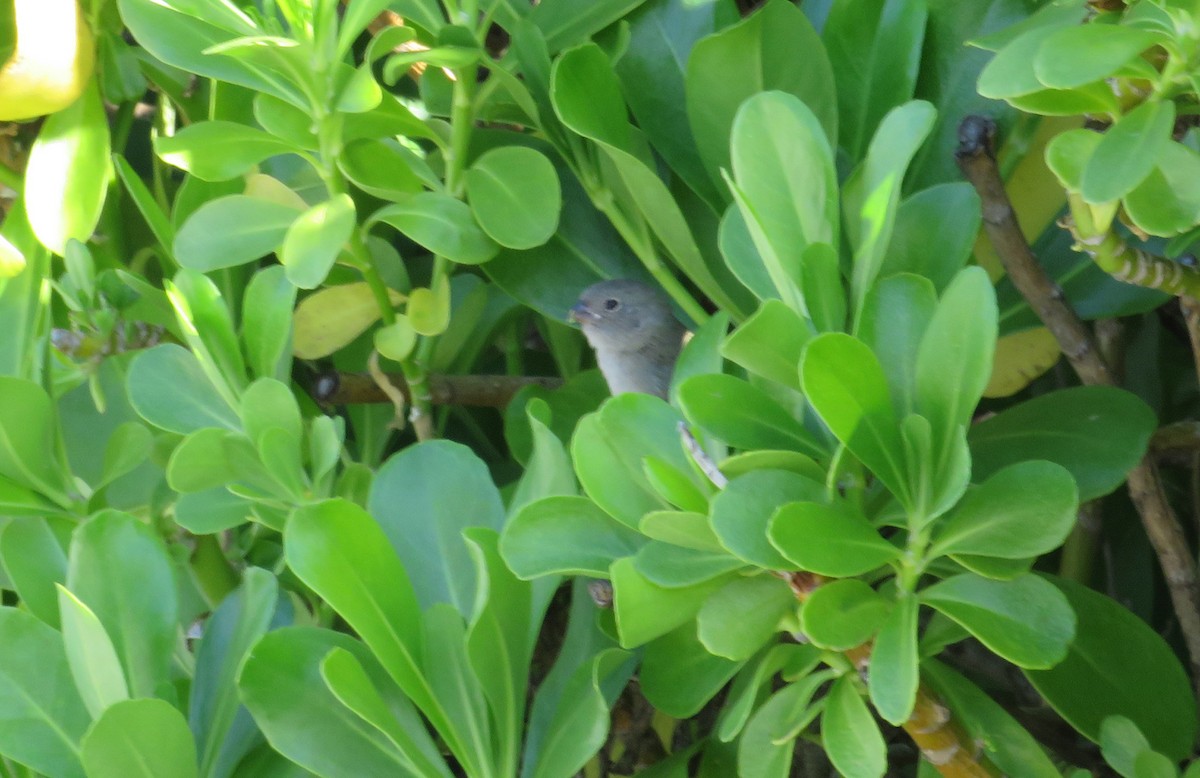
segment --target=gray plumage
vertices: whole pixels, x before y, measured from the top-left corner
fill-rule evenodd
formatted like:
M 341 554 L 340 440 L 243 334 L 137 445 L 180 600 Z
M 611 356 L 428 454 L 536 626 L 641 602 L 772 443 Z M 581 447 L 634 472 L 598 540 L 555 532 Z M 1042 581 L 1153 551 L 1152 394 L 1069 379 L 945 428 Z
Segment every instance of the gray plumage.
M 613 280 L 597 283 L 585 289 L 571 312 L 596 354 L 598 364 L 613 394 L 639 391 L 666 399 L 674 366 L 680 351 L 685 328 L 675 318 L 668 299 L 659 289 L 634 280 Z

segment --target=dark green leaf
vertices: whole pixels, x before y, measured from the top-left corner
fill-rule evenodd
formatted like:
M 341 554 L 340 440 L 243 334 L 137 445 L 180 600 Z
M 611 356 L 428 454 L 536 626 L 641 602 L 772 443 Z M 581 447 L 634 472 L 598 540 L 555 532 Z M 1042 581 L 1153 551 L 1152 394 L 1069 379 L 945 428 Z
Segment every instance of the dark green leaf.
M 780 300 L 770 299 L 763 301 L 758 310 L 729 335 L 721 347 L 721 354 L 733 362 L 759 375 L 794 389 L 800 389 L 798 369 L 800 357 L 811 333 L 804 319 Z
M 687 623 L 649 643 L 644 650 L 639 676 L 646 697 L 655 708 L 673 717 L 686 718 L 693 716 L 716 694 L 741 667 L 743 663 L 712 655 L 697 638 L 695 624 Z
M 1189 754 L 1197 729 L 1197 715 L 1186 674 L 1173 650 L 1156 631 L 1115 601 L 1078 584 L 1061 579 L 1052 579 L 1066 596 L 1078 619 L 1075 638 L 1068 648 L 1066 658 L 1051 669 L 1026 672 L 1028 679 L 1055 709 L 1079 731 L 1094 741 L 1099 740 L 1102 722 L 1108 715 L 1121 714 L 1135 723 L 1155 749 L 1174 759 Z
M 1076 481 L 1080 501 L 1090 500 L 1110 492 L 1123 482 L 1128 471 L 1140 461 L 1157 423 L 1153 413 L 1140 399 L 1122 390 L 1106 387 L 1079 387 L 1054 392 L 1026 401 L 972 427 L 968 433 L 973 463 L 973 479 L 984 479 L 1009 465 L 1035 457 L 1056 463 L 1067 469 Z

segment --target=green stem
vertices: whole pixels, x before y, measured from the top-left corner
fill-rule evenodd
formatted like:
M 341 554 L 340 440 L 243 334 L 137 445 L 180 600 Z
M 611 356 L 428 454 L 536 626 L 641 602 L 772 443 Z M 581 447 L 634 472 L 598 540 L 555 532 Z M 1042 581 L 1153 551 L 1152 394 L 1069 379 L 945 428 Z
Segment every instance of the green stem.
M 1100 268 L 1118 280 L 1131 284 L 1200 299 L 1200 270 L 1149 253 L 1129 246 L 1112 228 L 1111 219 L 1106 224 L 1096 220 L 1093 209 L 1077 193 L 1067 192 L 1071 218 L 1068 225 L 1076 242 L 1075 248 L 1088 254 Z

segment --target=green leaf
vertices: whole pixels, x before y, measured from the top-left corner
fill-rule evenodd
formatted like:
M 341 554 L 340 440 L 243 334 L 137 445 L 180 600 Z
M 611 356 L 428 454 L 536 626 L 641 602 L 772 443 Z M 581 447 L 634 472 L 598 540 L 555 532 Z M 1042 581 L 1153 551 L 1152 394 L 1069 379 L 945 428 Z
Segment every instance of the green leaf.
M 823 745 L 830 760 L 839 772 L 848 778 L 882 778 L 887 767 L 886 748 L 882 736 L 856 685 L 853 674 L 846 674 L 839 677 L 829 691 L 821 721 Z
M 854 578 L 826 582 L 815 589 L 804 603 L 800 616 L 801 631 L 818 647 L 843 651 L 865 644 L 878 631 L 889 611 L 889 603 L 865 582 Z
M 862 341 L 842 333 L 827 333 L 814 338 L 806 347 L 800 366 L 801 379 L 805 394 L 817 413 L 837 438 L 885 484 L 902 502 L 909 503 L 903 444 L 898 433 L 899 424 L 882 368 L 877 358 Z
M 189 696 L 189 720 L 197 739 L 201 775 L 223 774 L 233 769 L 255 743 L 257 731 L 239 697 L 236 682 L 244 658 L 258 639 L 265 634 L 274 619 L 277 623 L 285 618 L 289 609 L 282 603 L 277 607 L 279 590 L 275 578 L 262 568 L 250 567 L 245 572 L 240 586 L 224 599 L 208 621 L 196 651 L 195 674 Z
M 559 180 L 553 165 L 542 153 L 530 148 L 518 146 L 506 146 L 493 149 L 480 156 L 466 172 L 465 180 L 470 208 L 482 229 L 500 245 L 515 249 L 527 249 L 544 244 L 557 229 L 562 202 Z
M 653 541 L 642 546 L 634 557 L 638 571 L 653 583 L 667 588 L 690 586 L 744 567 L 744 563 L 720 549 L 713 550 L 699 549 Z
M 932 430 L 933 473 L 940 477 L 951 464 L 955 443 L 970 424 L 974 411 L 992 373 L 992 362 L 997 334 L 997 316 L 994 290 L 986 273 L 981 267 L 963 269 L 945 290 L 921 339 L 915 364 L 914 409 L 929 420 Z
M 743 664 L 739 661 L 733 661 L 711 654 L 698 638 L 695 624 L 687 623 L 648 643 L 644 648 L 638 677 L 647 700 L 659 711 L 676 718 L 690 718 L 700 711 L 725 685 Z
M 623 686 L 632 670 L 628 652 L 609 647 L 588 657 L 563 682 L 557 706 L 544 731 L 530 727 L 544 736 L 544 742 L 540 742 L 532 778 L 555 778 L 562 775 L 574 775 L 593 757 L 606 740 L 609 724 L 609 707 L 616 693 L 605 694 L 615 682 Z
M 1072 89 L 1113 75 L 1118 69 L 1161 40 L 1163 36 L 1153 32 L 1128 26 L 1091 23 L 1057 29 L 1043 41 L 1033 62 L 1034 71 L 1039 81 L 1049 88 Z
M 467 447 L 448 441 L 441 440 L 420 443 L 392 456 L 378 471 L 371 485 L 368 507 L 390 541 L 414 586 L 423 609 L 438 601 L 452 603 L 465 618 L 472 614 L 477 585 L 469 549 L 461 536 L 467 527 L 488 527 L 498 530 L 503 526 L 505 512 L 499 494 L 484 463 Z
M 75 685 L 93 719 L 99 718 L 109 706 L 129 698 L 128 686 L 113 644 L 100 621 L 88 607 L 62 586 L 57 586 L 64 647 Z
M 422 776 L 429 775 L 450 776 L 450 771 L 428 736 L 424 734 L 423 727 L 410 707 L 403 708 L 406 721 L 401 721 L 388 706 L 388 702 L 375 687 L 372 679 L 354 653 L 342 647 L 332 647 L 320 665 L 320 674 L 326 685 L 339 701 L 388 738 L 398 751 L 406 770 Z
M 74 488 L 70 481 L 70 472 L 63 448 L 54 405 L 44 389 L 36 384 L 19 378 L 3 376 L 0 380 L 0 395 L 5 399 L 0 405 L 0 475 L 40 493 L 61 506 L 69 505 Z
M 1069 472 L 1059 465 L 1047 461 L 1033 460 L 1011 465 L 995 473 L 981 485 L 970 491 L 946 519 L 935 526 L 930 555 L 955 554 L 972 554 L 1009 559 L 1021 559 L 1047 553 L 1062 544 L 1075 525 L 1078 503 L 1075 483 Z
M 942 697 L 972 738 L 982 743 L 986 756 L 1005 774 L 1026 776 L 1030 778 L 1061 778 L 1062 774 L 1040 743 L 1002 707 L 971 682 L 934 659 L 925 659 L 921 666 L 923 680 Z
M 691 50 L 698 40 L 714 31 L 721 23 L 720 17 L 726 9 L 715 2 L 683 4 L 657 2 L 644 4 L 638 12 L 628 17 L 630 36 L 628 47 L 614 65 L 623 87 L 622 91 L 639 126 L 671 170 L 706 202 L 716 207 L 724 205 L 714 183 L 703 166 L 687 117 L 685 87 L 686 66 Z M 648 83 L 656 84 L 654 91 L 641 88 Z
M 751 96 L 769 90 L 779 90 L 795 96 L 813 111 L 830 142 L 837 137 L 837 110 L 834 73 L 816 31 L 802 12 L 790 3 L 775 0 L 744 20 L 696 43 L 688 60 L 685 84 L 687 113 L 701 157 L 714 183 L 721 187 L 721 169 L 730 169 L 730 131 L 739 108 Z
M 369 650 L 358 641 L 342 633 L 308 627 L 287 627 L 267 633 L 256 643 L 246 658 L 238 678 L 239 692 L 274 749 L 311 772 L 326 778 L 336 778 L 348 772 L 357 775 L 397 775 L 409 773 L 412 764 L 386 735 L 352 711 L 329 689 L 321 673 L 322 663 L 332 650 L 343 649 L 352 654 L 367 672 L 375 688 L 385 697 L 393 712 L 408 712 L 403 722 L 410 737 L 430 741 L 423 724 Z
M 129 514 L 107 510 L 96 514 L 75 530 L 70 549 L 66 587 L 95 614 L 115 646 L 131 693 L 135 697 L 154 696 L 168 680 L 172 658 L 179 636 L 179 607 L 172 561 L 165 546 L 154 530 Z
M 505 560 L 518 576 L 527 579 L 554 574 L 589 575 L 606 578 L 610 566 L 615 560 L 634 554 L 644 543 L 638 534 L 610 516 L 586 498 L 571 496 L 553 496 L 530 503 L 515 514 L 504 531 L 500 548 Z
M 656 585 L 638 572 L 632 557 L 617 559 L 611 566 L 610 572 L 614 594 L 614 612 L 617 630 L 622 647 L 629 648 L 639 646 L 667 633 L 692 619 L 707 599 L 731 579 L 727 574 L 689 587 L 669 588 Z
M 203 272 L 237 266 L 260 258 L 279 249 L 290 226 L 300 214 L 292 206 L 248 195 L 231 194 L 206 202 L 190 215 L 177 232 L 174 247 L 175 256 L 181 265 Z
M 466 204 L 447 195 L 433 192 L 423 192 L 409 197 L 403 201 L 380 209 L 371 216 L 368 225 L 380 221 L 389 224 L 431 252 L 461 264 L 481 264 L 495 256 L 499 248 L 481 229 Z
M 646 514 L 639 523 L 638 532 L 652 539 L 676 546 L 704 551 L 719 551 L 723 548 L 709 525 L 708 517 L 704 514 L 681 511 L 657 511 Z
M 838 188 L 829 141 L 812 111 L 793 95 L 777 92 L 766 92 L 749 98 L 738 110 L 731 132 L 733 182 L 729 184 L 755 245 L 779 296 L 796 311 L 808 315 L 808 289 L 800 287 L 805 249 L 814 244 L 836 245 L 838 238 Z
M 364 509 L 343 500 L 331 500 L 302 507 L 290 516 L 284 535 L 286 562 L 298 576 L 332 606 L 363 639 L 392 678 L 429 719 L 434 728 L 446 738 L 448 746 L 460 759 L 467 751 L 443 705 L 433 691 L 423 669 L 424 637 L 421 609 L 408 574 L 391 548 L 384 531 Z
M 1155 169 L 1139 184 L 1125 196 L 1124 203 L 1127 213 L 1137 226 L 1155 235 L 1169 236 L 1189 231 L 1200 221 L 1200 154 L 1178 142 L 1172 141 L 1167 144 Z
M 138 175 L 124 156 L 114 153 L 113 158 L 115 169 L 124 186 L 158 243 L 161 250 L 173 261 L 172 249 L 175 238 L 175 231 L 168 217 L 147 186 Z
M 982 220 L 980 200 L 973 187 L 967 182 L 954 182 L 935 185 L 911 195 L 900 203 L 893 230 L 880 271 L 881 284 L 890 276 L 899 273 L 911 273 L 928 279 L 940 294 L 971 258 L 974 245 Z M 929 235 L 937 235 L 937 251 L 929 251 Z M 872 292 L 880 287 L 878 282 Z
M 879 359 L 892 397 L 896 398 L 896 405 L 906 413 L 913 409 L 915 401 L 917 356 L 925 332 L 936 308 L 935 288 L 928 278 L 907 273 L 880 279 L 867 297 L 859 329 L 859 336 Z
M 680 413 L 656 397 L 639 393 L 627 393 L 608 400 L 599 411 L 580 420 L 571 441 L 571 453 L 579 480 L 586 494 L 600 507 L 616 519 L 629 527 L 636 527 L 646 513 L 668 507 L 652 488 L 645 477 L 642 460 L 645 456 L 652 455 L 684 472 L 690 469 L 681 447 L 677 426 L 682 418 Z
M 794 450 L 822 460 L 828 455 L 810 432 L 766 392 L 741 379 L 718 373 L 690 377 L 679 388 L 679 401 L 684 413 L 690 421 L 734 448 L 751 450 L 764 448 Z
M 247 383 L 244 359 L 234 329 L 231 311 L 216 284 L 200 272 L 187 268 L 181 268 L 172 281 L 165 282 L 167 296 L 175 312 L 187 344 L 208 376 L 211 383 L 229 397 Z
M 725 488 L 716 495 L 711 503 L 710 522 L 712 529 L 724 548 L 748 562 L 764 569 L 789 569 L 792 565 L 769 540 L 767 532 L 773 516 L 783 504 L 801 500 L 822 500 L 825 495 L 824 484 L 791 472 L 765 469 L 752 471 L 731 479 Z
M 697 633 L 700 641 L 708 651 L 715 655 L 737 661 L 748 659 L 774 637 L 780 629 L 782 620 L 797 610 L 796 598 L 785 581 L 767 574 L 733 579 L 709 598 L 702 606 L 697 616 Z
M 167 775 L 188 778 L 199 775 L 196 764 L 196 748 L 186 721 L 178 710 L 165 701 L 157 699 L 135 699 L 118 703 L 107 709 L 95 722 L 81 744 L 81 758 L 89 778 L 159 778 Z
M 284 268 L 276 265 L 257 271 L 247 284 L 242 307 L 242 322 L 241 335 L 249 368 L 254 376 L 285 380 L 290 374 L 290 361 L 292 318 L 296 295 L 295 287 L 287 280 Z
M 29 151 L 24 180 L 24 202 L 30 226 L 40 242 L 54 253 L 61 255 L 65 253 L 67 242 L 72 239 L 85 243 L 90 239 L 99 221 L 111 175 L 110 138 L 108 118 L 96 85 L 93 80 L 87 85 L 79 99 L 67 107 L 47 117 Z
M 1050 579 L 1065 595 L 1079 620 L 1065 659 L 1050 669 L 1025 671 L 1030 681 L 1058 713 L 1092 741 L 1099 741 L 1103 719 L 1117 713 L 1133 721 L 1155 749 L 1176 760 L 1188 754 L 1197 731 L 1197 713 L 1185 672 L 1173 650 L 1156 631 L 1117 602 L 1078 584 L 1061 579 Z
M 565 126 L 598 145 L 604 159 L 589 165 L 600 165 L 601 183 L 588 186 L 589 196 L 604 210 L 628 213 L 621 221 L 633 220 L 660 242 L 669 258 L 686 273 L 704 293 L 725 310 L 735 314 L 741 309 L 736 301 L 737 282 L 713 253 L 702 252 L 680 202 L 663 181 L 644 138 L 628 122 L 619 83 L 608 57 L 597 45 L 589 43 L 566 52 L 553 66 L 551 88 L 554 110 Z
M 773 683 L 777 673 L 783 672 L 785 679 L 813 678 L 813 671 L 820 662 L 821 650 L 811 644 L 778 643 L 765 651 L 738 673 L 730 688 L 720 714 L 714 733 L 720 742 L 729 742 L 739 735 L 753 712 L 759 694 L 767 683 Z M 818 673 L 819 683 L 825 682 L 824 674 Z
M 847 501 L 839 501 L 828 505 L 817 502 L 794 502 L 780 507 L 771 520 L 768 532 L 771 543 L 790 561 L 801 569 L 832 577 L 848 577 L 863 574 L 899 558 L 901 550 L 882 538 L 870 522 L 857 508 Z
M 527 18 L 543 33 L 548 50 L 553 53 L 565 47 L 584 40 L 619 20 L 646 0 L 564 0 L 544 6 L 535 6 Z
M 20 598 L 23 607 L 42 621 L 57 629 L 59 625 L 59 612 L 56 586 L 66 580 L 67 559 L 63 548 L 50 526 L 51 519 L 41 516 L 11 517 L 0 531 L 0 561 L 3 565 L 3 571 Z
M 868 675 L 868 684 L 871 701 L 882 718 L 898 726 L 908 720 L 914 708 L 920 677 L 918 649 L 918 628 L 919 600 L 913 595 L 901 595 L 880 628 L 871 651 Z
M 298 151 L 293 145 L 268 132 L 230 121 L 215 120 L 198 122 L 184 127 L 171 136 L 159 136 L 154 139 L 154 150 L 164 161 L 206 181 L 222 181 L 240 176 L 252 170 L 254 166 L 272 156 Z
M 1135 769 L 1135 763 L 1139 754 L 1150 747 L 1146 738 L 1131 720 L 1121 715 L 1112 715 L 1105 718 L 1101 723 L 1099 740 L 1104 760 L 1123 777 L 1137 778 L 1138 774 Z
M 1104 134 L 1090 157 L 1082 174 L 1080 191 L 1084 200 L 1092 204 L 1102 204 L 1116 200 L 1127 194 L 1150 174 L 1162 158 L 1170 141 L 1175 119 L 1174 103 L 1170 101 L 1149 101 L 1141 104 L 1123 117 Z
M 810 674 L 798 681 L 788 684 L 774 693 L 750 718 L 738 743 L 738 764 L 740 776 L 785 778 L 791 774 L 796 735 L 818 715 L 821 706 L 814 705 L 812 699 L 818 687 L 829 680 L 833 673 L 824 671 Z
M 402 148 L 392 140 L 363 139 L 347 144 L 339 158 L 338 164 L 343 174 L 359 188 L 375 196 L 388 200 L 398 201 L 423 190 L 422 180 L 414 170 Z
M 836 80 L 839 112 L 840 144 L 852 160 L 860 158 L 868 141 L 886 111 L 911 99 L 916 84 L 927 17 L 925 3 L 915 3 L 904 0 L 873 0 L 868 4 L 832 3 L 822 34 L 822 39 L 828 52 Z
M 478 607 L 469 624 L 466 640 L 467 658 L 487 700 L 495 729 L 494 738 L 498 746 L 495 763 L 515 773 L 520 755 L 527 692 L 526 688 L 538 625 L 533 610 L 534 588 L 514 576 L 499 555 L 497 532 L 488 528 L 472 528 L 465 531 L 480 582 Z
M 84 774 L 79 762 L 79 743 L 89 724 L 90 717 L 73 683 L 60 635 L 30 614 L 10 607 L 0 608 L 0 718 L 9 722 L 20 722 L 20 726 L 0 726 L 0 753 L 41 773 L 68 778 L 81 778 Z
M 911 101 L 888 112 L 881 121 L 871 141 L 866 158 L 843 187 L 843 211 L 848 224 L 847 236 L 854 251 L 851 276 L 854 320 L 858 321 L 866 297 L 879 274 L 898 210 L 904 172 L 933 127 L 938 112 L 929 102 Z
M 765 299 L 756 312 L 732 332 L 721 346 L 722 356 L 754 373 L 796 390 L 800 388 L 798 367 L 803 348 L 811 336 L 808 326 L 800 316 L 780 300 Z
M 1050 582 L 1028 573 L 1006 581 L 991 580 L 972 574 L 963 574 L 948 578 L 921 591 L 921 600 L 963 626 L 994 653 L 1023 668 L 1036 669 L 1049 668 L 1062 661 L 1075 634 L 1075 617 L 1067 600 Z
M 1126 474 L 1143 458 L 1150 436 L 1158 424 L 1153 413 L 1138 397 L 1122 390 L 1108 387 L 1078 387 L 1050 393 L 1025 401 L 975 425 L 968 431 L 974 478 L 984 479 L 1009 465 L 1027 460 L 1032 455 L 1059 464 L 1069 471 L 1076 482 L 1081 502 L 1105 495 L 1124 482 Z
M 1044 43 L 1058 31 L 1061 25 L 1054 24 L 1030 29 L 1004 45 L 980 73 L 977 85 L 978 93 L 983 97 L 995 99 L 1006 99 L 1041 91 L 1046 87 L 1037 76 L 1034 66 Z
M 208 379 L 195 356 L 190 352 L 175 344 L 162 344 L 140 353 L 134 360 L 130 368 L 128 380 L 131 406 L 148 422 L 168 431 L 184 434 L 206 427 L 222 427 L 233 431 L 241 428 L 236 412 L 223 399 Z
M 314 289 L 322 283 L 350 237 L 356 225 L 356 215 L 353 201 L 344 193 L 311 207 L 294 220 L 288 228 L 279 253 L 281 263 L 285 268 L 288 280 L 294 285 L 303 289 Z

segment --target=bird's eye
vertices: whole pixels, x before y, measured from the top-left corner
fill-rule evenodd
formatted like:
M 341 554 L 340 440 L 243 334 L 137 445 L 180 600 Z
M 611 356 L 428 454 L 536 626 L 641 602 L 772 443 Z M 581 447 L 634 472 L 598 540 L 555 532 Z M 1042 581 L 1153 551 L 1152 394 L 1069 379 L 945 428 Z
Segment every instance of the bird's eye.
M 620 306 L 620 302 L 616 299 L 610 298 L 605 300 L 604 305 L 605 310 L 610 311 L 616 311 Z

